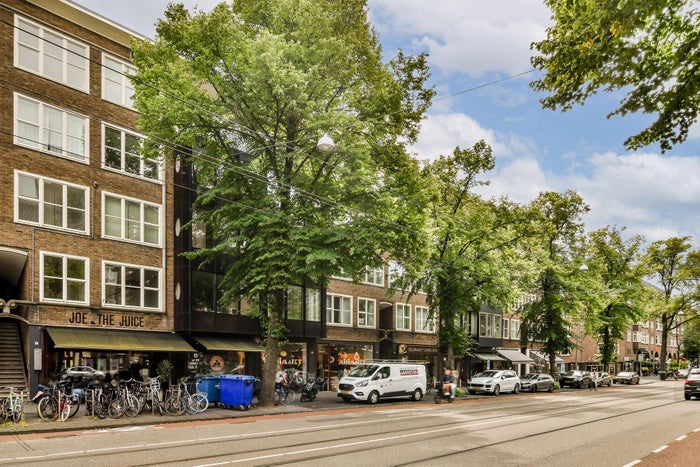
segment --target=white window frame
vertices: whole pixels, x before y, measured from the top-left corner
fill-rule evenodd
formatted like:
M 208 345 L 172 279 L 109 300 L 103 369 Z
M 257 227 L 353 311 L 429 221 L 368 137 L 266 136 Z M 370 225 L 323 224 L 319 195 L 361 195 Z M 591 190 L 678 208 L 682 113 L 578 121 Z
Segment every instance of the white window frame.
M 129 77 L 130 74 L 134 74 L 137 69 L 133 65 L 113 55 L 102 52 L 102 58 L 101 81 L 101 96 L 103 100 L 125 107 L 129 109 L 135 110 L 133 99 L 134 92 L 134 88 Z M 106 95 L 106 87 L 107 75 L 106 70 L 111 70 L 119 73 L 121 83 L 111 82 L 120 88 L 120 99 L 113 99 Z M 106 60 L 111 60 L 115 62 L 119 65 L 120 69 L 116 69 L 108 64 Z
M 90 192 L 89 188 L 55 179 L 44 177 L 29 173 L 15 170 L 14 175 L 14 222 L 22 224 L 34 225 L 57 230 L 80 233 L 83 234 L 89 234 L 90 205 Z M 37 198 L 22 197 L 22 198 L 38 204 L 38 221 L 34 222 L 29 220 L 20 219 L 20 207 L 19 180 L 20 176 L 39 180 Z M 58 184 L 62 185 L 62 225 L 60 226 L 45 223 L 45 205 L 47 204 L 44 198 L 44 186 L 46 182 Z M 68 187 L 83 191 L 84 219 L 83 218 L 84 229 L 75 229 L 67 227 L 68 223 L 68 197 L 67 193 Z
M 130 172 L 126 170 L 126 135 L 135 137 L 139 139 L 143 142 L 146 138 L 140 134 L 118 126 L 104 122 L 102 122 L 101 129 L 101 154 L 102 168 L 106 170 L 118 172 L 118 173 L 139 178 L 144 180 L 158 183 L 162 183 L 163 177 L 163 165 L 161 159 L 153 160 L 156 165 L 156 178 L 145 175 L 145 167 L 146 159 L 142 153 L 138 154 L 139 158 L 139 173 Z M 120 168 L 107 165 L 107 149 L 106 140 L 107 128 L 114 130 L 120 133 L 120 146 L 119 150 L 120 158 Z
M 25 147 L 58 157 L 85 164 L 89 164 L 89 117 L 57 107 L 18 93 L 14 93 L 13 143 L 18 146 Z M 72 138 L 76 140 L 82 140 L 83 146 L 83 154 L 68 152 L 69 135 L 67 130 L 69 118 L 82 120 L 82 138 Z M 38 107 L 36 121 L 20 120 L 20 101 L 30 102 Z M 46 114 L 49 110 L 61 113 L 61 125 L 60 132 L 47 127 Z M 47 131 L 61 135 L 60 148 L 52 149 L 46 137 Z M 36 128 L 37 140 L 31 140 L 22 136 L 20 129 L 22 125 Z
M 58 303 L 89 304 L 90 287 L 89 274 L 90 269 L 89 258 L 46 251 L 40 251 L 40 281 L 39 285 L 40 297 L 40 301 L 45 302 Z M 63 275 L 60 279 L 62 280 L 62 299 L 50 298 L 45 297 L 45 285 L 44 281 L 46 277 L 45 272 L 45 259 L 47 256 L 61 258 L 63 263 Z M 84 279 L 67 278 L 67 263 L 69 259 L 80 260 L 84 262 Z M 84 296 L 83 300 L 70 300 L 67 298 L 68 294 L 68 282 L 82 282 L 84 285 Z
M 521 322 L 520 320 L 512 319 L 510 320 L 511 326 L 511 330 L 510 334 L 511 336 L 511 340 L 520 340 L 521 336 L 520 330 Z
M 162 225 L 163 210 L 162 205 L 120 195 L 109 192 L 102 192 L 102 238 L 127 242 L 156 247 L 161 247 L 162 243 L 163 230 Z M 120 213 L 118 218 L 120 221 L 120 236 L 108 235 L 106 231 L 107 217 L 117 217 L 113 216 L 108 216 L 106 206 L 108 197 L 120 200 Z M 139 204 L 140 210 L 138 225 L 139 225 L 140 239 L 136 240 L 126 237 L 127 227 L 127 220 L 125 211 L 127 202 Z M 146 206 L 158 209 L 158 225 L 145 222 L 144 213 Z M 157 243 L 148 242 L 144 240 L 145 236 L 144 225 L 156 226 L 158 232 L 157 236 L 158 240 Z
M 395 307 L 396 311 L 396 315 L 395 322 L 397 331 L 411 331 L 412 320 L 411 311 L 412 308 L 410 304 L 402 303 L 396 303 Z M 403 321 L 408 317 L 408 327 L 403 326 Z M 406 310 L 408 311 L 408 315 L 406 317 Z M 400 308 L 402 311 L 400 315 Z
M 503 318 L 503 323 L 502 327 L 503 335 L 502 337 L 505 339 L 510 339 L 510 319 L 508 318 Z
M 352 304 L 353 298 L 352 296 L 337 294 L 326 294 L 326 324 L 337 326 L 342 326 L 349 327 L 353 325 L 352 312 L 353 308 Z M 332 319 L 336 310 L 336 309 L 328 305 L 333 303 L 335 298 L 339 298 L 343 303 L 347 301 L 347 308 L 341 304 L 341 308 L 337 310 L 340 312 L 341 321 L 337 322 Z M 348 322 L 343 322 L 343 316 L 348 315 Z
M 162 311 L 163 301 L 163 272 L 162 268 L 153 267 L 103 260 L 102 263 L 102 304 L 106 307 L 153 311 Z M 139 287 L 140 295 L 140 306 L 125 305 L 126 295 L 125 272 L 126 268 L 138 269 L 140 272 L 140 283 Z M 108 303 L 107 294 L 107 289 L 108 285 L 118 285 L 121 289 L 121 303 Z M 158 288 L 145 287 L 144 282 L 144 275 L 146 271 L 158 272 Z M 148 307 L 144 306 L 144 298 L 146 290 L 153 291 L 157 291 L 158 303 L 157 307 Z M 120 267 L 121 282 L 108 282 L 107 268 L 113 266 Z
M 358 323 L 358 327 L 367 328 L 376 328 L 377 318 L 377 313 L 376 300 L 362 297 L 358 297 L 357 302 Z M 372 312 L 368 311 L 367 305 L 371 303 Z M 371 324 L 367 324 L 370 318 L 371 316 Z M 363 321 L 363 316 L 365 324 L 361 324 Z M 362 309 L 364 303 L 364 310 Z
M 88 45 L 66 35 L 23 17 L 15 14 L 14 43 L 14 66 L 23 70 L 89 94 L 90 49 Z M 47 53 L 46 46 L 48 41 L 45 37 L 47 33 L 57 36 L 61 40 L 61 44 L 54 44 L 58 49 L 61 56 L 56 58 L 62 63 L 62 77 L 58 78 L 48 75 L 46 71 L 46 59 Z M 24 43 L 20 44 L 20 35 L 23 31 L 33 36 L 34 33 L 21 28 L 21 21 L 39 29 L 38 36 L 38 47 Z M 20 47 L 33 50 L 37 55 L 37 69 L 20 65 Z M 82 68 L 75 62 L 71 64 L 78 70 L 83 69 L 83 81 L 82 85 L 71 83 L 69 76 L 69 61 L 78 57 L 82 57 Z M 83 48 L 83 54 L 77 54 L 71 47 L 76 48 Z
M 429 307 L 414 305 L 415 315 L 415 332 L 419 333 L 434 334 L 436 329 L 435 321 L 435 317 L 430 318 L 430 311 Z
M 372 268 L 368 267 L 366 268 L 363 283 L 376 286 L 383 287 L 384 285 L 384 270 L 383 266 L 380 268 Z

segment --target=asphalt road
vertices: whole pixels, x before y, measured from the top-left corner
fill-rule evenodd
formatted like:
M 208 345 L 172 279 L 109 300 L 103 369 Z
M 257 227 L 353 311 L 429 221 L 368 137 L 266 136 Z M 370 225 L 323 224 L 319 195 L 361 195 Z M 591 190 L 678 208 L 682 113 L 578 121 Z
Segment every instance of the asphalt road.
M 0 464 L 21 465 L 147 465 L 286 465 L 352 466 L 417 465 L 434 466 L 457 465 L 498 466 L 525 465 L 568 466 L 589 465 L 626 466 L 646 457 L 659 446 L 666 445 L 700 427 L 700 401 L 684 401 L 681 383 L 658 382 L 637 386 L 616 386 L 595 391 L 573 391 L 468 399 L 449 404 L 437 405 L 431 402 L 406 402 L 373 406 L 336 404 L 335 410 L 204 421 L 192 420 L 165 425 L 133 426 L 95 430 L 0 437 Z M 685 465 L 691 465 L 697 460 L 694 455 Z

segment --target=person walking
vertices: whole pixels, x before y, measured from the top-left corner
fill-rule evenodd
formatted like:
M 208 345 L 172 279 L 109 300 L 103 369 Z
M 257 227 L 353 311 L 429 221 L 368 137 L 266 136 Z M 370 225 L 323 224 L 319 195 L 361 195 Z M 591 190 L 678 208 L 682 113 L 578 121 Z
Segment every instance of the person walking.
M 598 378 L 598 374 L 597 370 L 594 370 L 591 374 L 591 385 L 589 389 L 597 391 Z

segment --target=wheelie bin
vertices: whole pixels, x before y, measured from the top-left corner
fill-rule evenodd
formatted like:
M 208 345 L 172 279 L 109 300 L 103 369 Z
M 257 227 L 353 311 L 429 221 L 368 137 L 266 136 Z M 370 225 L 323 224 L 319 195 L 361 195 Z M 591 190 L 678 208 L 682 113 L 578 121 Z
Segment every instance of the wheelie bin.
M 196 378 L 199 380 L 197 387 L 198 391 L 206 393 L 208 400 L 210 404 L 215 404 L 220 402 L 220 375 L 208 375 L 206 376 L 200 376 Z
M 251 407 L 255 380 L 255 376 L 241 375 L 220 375 L 220 400 L 222 407 L 237 407 L 244 411 Z

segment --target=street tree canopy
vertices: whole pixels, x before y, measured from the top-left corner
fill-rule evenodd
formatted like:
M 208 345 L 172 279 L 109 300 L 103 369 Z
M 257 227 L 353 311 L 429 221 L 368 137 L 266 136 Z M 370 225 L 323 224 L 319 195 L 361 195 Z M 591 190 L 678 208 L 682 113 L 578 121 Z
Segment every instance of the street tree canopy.
M 553 12 L 554 25 L 548 28 L 546 39 L 531 45 L 539 54 L 531 59 L 533 66 L 545 75 L 531 84 L 535 90 L 551 93 L 540 101 L 545 108 L 568 110 L 576 104 L 584 104 L 587 99 L 599 91 L 622 91 L 626 93 L 618 108 L 609 113 L 608 117 L 640 112 L 653 115 L 657 118 L 646 128 L 624 140 L 627 149 L 637 149 L 657 142 L 663 152 L 686 139 L 691 125 L 697 121 L 700 110 L 700 13 L 694 0 L 544 0 Z
M 211 261 L 225 255 L 229 264 L 222 283 L 223 301 L 245 298 L 256 304 L 267 333 L 261 404 L 272 404 L 275 368 L 279 353 L 278 344 L 285 339 L 284 315 L 286 293 L 291 285 L 321 284 L 328 276 L 341 274 L 359 277 L 367 266 L 380 266 L 386 254 L 407 266 L 420 268 L 428 237 L 424 227 L 418 166 L 404 146 L 416 139 L 421 119 L 434 93 L 423 85 L 429 76 L 425 56 L 399 55 L 384 63 L 379 42 L 368 22 L 365 0 L 334 2 L 319 0 L 238 0 L 217 6 L 210 12 L 189 12 L 180 4 L 170 4 L 158 26 L 155 42 L 134 42 L 136 105 L 141 114 L 140 127 L 145 134 L 174 154 L 191 162 L 197 176 L 196 221 L 205 223 L 215 242 L 189 256 Z M 323 133 L 329 133 L 337 145 L 333 153 L 320 153 L 314 146 Z

